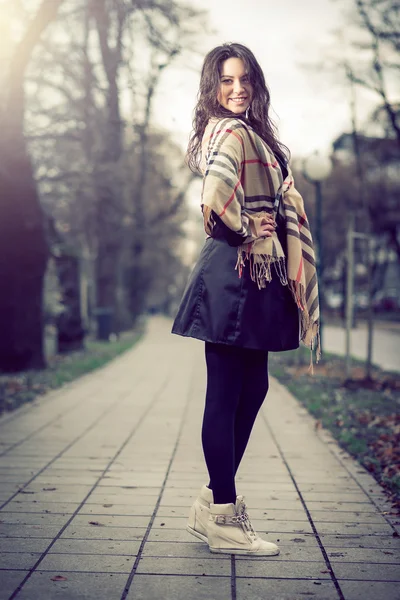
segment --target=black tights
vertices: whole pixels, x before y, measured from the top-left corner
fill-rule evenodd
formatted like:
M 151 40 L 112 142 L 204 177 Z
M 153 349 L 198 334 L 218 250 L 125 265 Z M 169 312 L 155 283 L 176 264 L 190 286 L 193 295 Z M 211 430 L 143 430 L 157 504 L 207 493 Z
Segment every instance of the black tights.
M 236 503 L 235 475 L 247 445 L 254 422 L 268 390 L 268 352 L 206 342 L 207 385 L 206 400 L 202 430 L 202 440 L 204 455 L 210 478 L 209 487 L 213 490 L 214 504 Z

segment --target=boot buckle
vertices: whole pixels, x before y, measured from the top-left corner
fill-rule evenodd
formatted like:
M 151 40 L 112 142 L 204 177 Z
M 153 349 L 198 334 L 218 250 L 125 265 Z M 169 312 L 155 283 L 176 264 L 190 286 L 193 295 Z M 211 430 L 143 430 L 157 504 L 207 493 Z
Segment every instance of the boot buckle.
M 222 525 L 226 524 L 226 516 L 224 515 L 216 515 L 215 518 L 215 523 Z

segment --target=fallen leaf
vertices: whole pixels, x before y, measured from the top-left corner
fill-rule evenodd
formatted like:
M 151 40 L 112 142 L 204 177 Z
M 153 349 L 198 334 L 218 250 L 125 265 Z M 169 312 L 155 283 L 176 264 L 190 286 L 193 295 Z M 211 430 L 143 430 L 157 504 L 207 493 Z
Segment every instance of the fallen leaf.
M 43 491 L 54 491 L 58 489 L 55 487 L 50 487 L 48 488 L 42 488 Z
M 95 526 L 103 526 L 105 525 L 97 521 L 89 521 L 89 524 Z
M 108 508 L 113 506 L 113 504 L 103 504 L 103 508 L 104 507 Z
M 52 576 L 51 581 L 67 581 L 67 578 L 63 576 L 59 575 L 57 575 L 53 577 Z

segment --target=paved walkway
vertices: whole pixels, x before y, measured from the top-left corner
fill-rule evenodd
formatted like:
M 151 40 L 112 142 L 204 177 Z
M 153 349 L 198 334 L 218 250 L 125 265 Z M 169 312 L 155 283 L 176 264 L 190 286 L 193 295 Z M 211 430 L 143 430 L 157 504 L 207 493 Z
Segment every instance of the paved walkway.
M 372 359 L 373 363 L 384 369 L 391 371 L 400 372 L 400 330 L 396 322 L 390 330 L 390 323 L 382 325 L 378 323 L 374 325 L 373 338 L 373 352 Z M 324 350 L 341 355 L 345 356 L 345 346 L 346 332 L 344 327 L 325 325 L 323 335 Z M 367 352 L 367 328 L 365 323 L 360 322 L 358 326 L 351 331 L 351 355 L 358 359 L 366 360 Z
M 304 598 L 357 600 L 400 599 L 399 546 L 379 486 L 321 430 L 315 430 L 314 422 L 286 390 L 273 380 L 267 402 L 257 421 L 238 481 L 238 493 L 245 493 L 254 526 L 282 547 L 280 557 L 251 559 L 209 554 L 208 547 L 185 532 L 187 510 L 206 477 L 200 446 L 200 428 L 204 391 L 204 368 L 201 343 L 169 335 L 170 322 L 155 318 L 150 324 L 148 335 L 131 351 L 103 369 L 0 420 L 1 539 L 0 599 L 41 600 L 295 600 Z

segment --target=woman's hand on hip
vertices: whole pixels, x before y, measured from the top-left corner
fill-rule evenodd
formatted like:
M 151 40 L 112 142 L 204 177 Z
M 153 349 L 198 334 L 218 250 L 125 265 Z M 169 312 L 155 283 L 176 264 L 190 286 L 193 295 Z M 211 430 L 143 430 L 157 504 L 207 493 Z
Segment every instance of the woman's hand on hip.
M 271 215 L 260 219 L 255 219 L 255 227 L 256 237 L 271 237 L 276 228 L 276 224 L 274 219 Z

